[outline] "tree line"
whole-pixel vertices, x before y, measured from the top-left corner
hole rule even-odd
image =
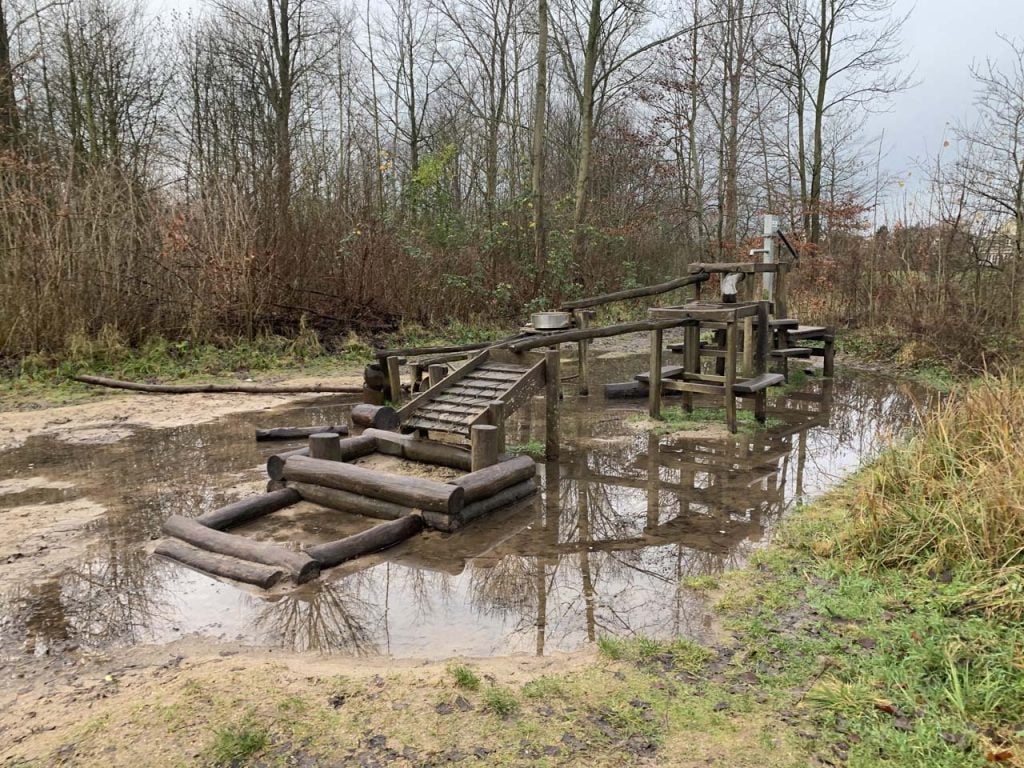
[[[3,250],[0,349],[7,354],[63,349],[75,334],[95,335],[107,326],[134,343],[153,335],[212,338],[292,330],[303,320],[325,329],[389,327],[402,318],[426,324],[451,318],[519,318],[525,306],[546,307],[569,294],[659,280],[699,258],[729,258],[749,248],[764,212],[779,213],[812,254],[828,257],[836,244],[864,249],[861,214],[871,202],[876,144],[864,128],[868,111],[907,85],[893,0],[611,0],[387,0],[350,5],[322,0],[211,0],[194,14],[155,19],[140,0],[4,0],[0,5],[0,246]]]

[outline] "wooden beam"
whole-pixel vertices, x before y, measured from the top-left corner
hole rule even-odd
[[[285,489],[248,497],[207,513],[195,518],[196,522],[211,529],[222,530],[257,518],[297,503],[301,498],[297,492],[289,489]]]
[[[649,286],[615,292],[589,298],[580,299],[562,304],[559,309],[563,311],[573,311],[606,304],[621,301],[666,293],[690,285],[706,281],[709,275],[692,274],[691,275],[663,283]]]
[[[412,514],[389,522],[379,524],[369,529],[342,539],[306,548],[306,553],[325,568],[333,567],[345,562],[367,554],[391,547],[416,535],[424,529],[424,519],[418,514]]]

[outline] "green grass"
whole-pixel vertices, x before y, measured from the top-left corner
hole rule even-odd
[[[211,752],[214,764],[227,766],[234,765],[265,750],[270,744],[269,734],[263,729],[249,722],[229,726],[216,730]]]
[[[473,670],[466,666],[462,665],[450,666],[449,671],[453,678],[456,686],[469,690],[475,691],[479,689],[481,682],[479,677]]]
[[[518,455],[527,455],[537,459],[543,459],[545,455],[545,446],[543,441],[537,440],[531,440],[525,443],[515,443],[508,445],[506,449],[509,454]]]
[[[493,686],[486,689],[483,693],[483,697],[487,710],[502,718],[510,718],[519,712],[520,708],[520,704],[514,693],[510,690],[506,688],[498,686]]]

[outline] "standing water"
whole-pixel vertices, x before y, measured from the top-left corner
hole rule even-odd
[[[179,428],[137,431],[107,444],[72,444],[50,436],[32,438],[19,448],[0,454],[0,477],[24,483],[0,487],[0,515],[74,501],[104,509],[78,532],[74,552],[51,571],[17,568],[17,555],[0,562],[0,652],[4,657],[168,642],[189,636],[213,643],[243,644],[292,650],[434,658],[574,650],[603,635],[701,636],[710,629],[707,609],[691,580],[741,566],[792,506],[831,488],[913,419],[916,393],[907,385],[882,377],[844,374],[833,383],[816,380],[771,402],[769,427],[731,436],[719,430],[656,435],[644,421],[645,401],[606,401],[598,394],[564,399],[562,414],[562,459],[542,465],[541,494],[449,535],[431,531],[386,552],[325,572],[321,579],[290,592],[269,595],[211,578],[148,554],[164,519],[173,513],[196,517],[235,498],[239,488],[258,489],[267,455],[296,445],[254,443],[253,426],[343,423],[349,404],[331,398]],[[303,504],[250,526],[250,535],[308,543],[339,538],[371,524],[364,519]],[[525,444],[543,440],[543,402],[536,401],[509,423],[508,442]],[[641,355],[595,360],[594,381],[627,380],[645,365]],[[27,482],[41,476],[58,482]]]

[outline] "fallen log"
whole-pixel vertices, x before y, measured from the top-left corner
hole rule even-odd
[[[491,496],[466,505],[460,514],[461,522],[468,522],[483,515],[520,500],[536,492],[538,483],[532,478],[510,486]]]
[[[284,568],[290,573],[297,583],[303,583],[319,576],[319,564],[304,553],[290,550],[283,546],[274,543],[254,540],[241,536],[214,530],[182,516],[173,515],[164,522],[162,529],[168,535],[176,537],[201,549],[253,562]]]
[[[254,585],[263,589],[267,589],[275,585],[285,574],[283,568],[246,561],[200,549],[178,539],[170,538],[160,542],[154,550],[155,554],[165,557],[207,574],[224,577],[236,581]]]
[[[363,436],[373,436],[377,441],[377,450],[381,453],[401,457],[409,460],[450,467],[468,472],[471,468],[471,456],[469,452],[454,445],[418,438],[412,435],[403,435],[398,433],[373,429],[368,429],[363,432]]]
[[[212,529],[221,530],[252,520],[294,504],[301,500],[300,494],[296,491],[289,489],[283,489],[264,494],[249,497],[204,514],[195,518],[195,522]]]
[[[391,547],[410,538],[424,529],[424,521],[420,515],[413,514],[388,522],[379,524],[367,530],[339,540],[309,547],[305,550],[308,555],[320,563],[321,567],[328,568],[367,554]]]
[[[452,485],[459,486],[465,490],[465,500],[467,505],[498,493],[504,489],[532,478],[535,476],[537,468],[535,461],[529,456],[520,456],[515,458],[489,466],[451,481]]]
[[[336,510],[375,518],[392,520],[409,515],[417,511],[414,508],[337,489],[303,482],[290,482],[287,487],[296,491],[306,501]]]
[[[203,384],[181,385],[138,383],[88,375],[75,375],[71,379],[84,383],[113,388],[152,393],[169,394],[221,393],[276,394],[329,393],[342,394],[362,394],[362,387],[353,385],[333,385],[317,383],[307,385],[237,384]]]
[[[396,475],[355,466],[342,462],[325,461],[301,456],[286,459],[283,474],[285,480],[304,482],[334,488],[415,508],[456,515],[464,505],[465,492],[461,487],[426,479]]]
[[[283,427],[262,429],[258,427],[255,431],[255,437],[256,441],[288,440],[306,438],[314,434],[326,432],[333,432],[340,435],[347,435],[349,430],[348,425],[330,425],[318,427]]]

